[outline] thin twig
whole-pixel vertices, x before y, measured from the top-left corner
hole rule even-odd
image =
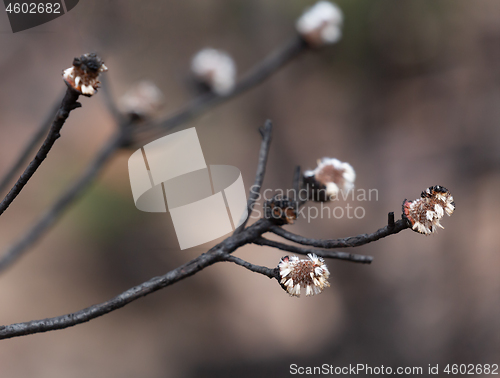
[[[62,329],[84,323],[123,307],[128,304],[136,300],[193,275],[208,266],[218,261],[218,255],[213,251],[202,255],[160,277],[155,277],[150,280],[132,288],[109,300],[100,304],[94,305],[76,312],[56,317],[8,325],[9,326],[0,326],[0,339],[6,339],[14,337],[44,332]]]
[[[47,136],[44,142],[40,148],[37,154],[14,185],[13,187],[0,204],[0,214],[1,216],[19,194],[30,179],[43,162],[55,142],[60,136],[60,131],[69,115],[72,110],[81,106],[81,104],[77,102],[80,94],[76,91],[69,87],[68,87],[58,112],[54,120]]]
[[[61,99],[51,110],[48,116],[44,122],[40,124],[38,128],[32,136],[31,138],[19,154],[17,158],[13,164],[10,168],[5,174],[2,178],[0,184],[0,193],[4,192],[9,184],[14,178],[16,174],[26,163],[26,162],[38,144],[47,133],[57,112],[60,107]]]
[[[292,184],[292,187],[294,192],[294,196],[293,200],[297,202],[300,198],[301,180],[301,168],[300,166],[296,166],[294,173]]]
[[[53,205],[15,244],[10,247],[0,260],[0,272],[2,272],[23,255],[27,250],[31,246],[55,223],[64,212],[74,201],[90,184],[114,154],[120,148],[122,141],[121,134],[116,134],[106,143],[76,182],[64,192],[58,200]]]
[[[107,75],[103,75],[100,79],[101,85],[102,98],[104,101],[106,107],[111,114],[117,124],[122,124],[126,123],[125,117],[123,115],[120,111],[112,95],[111,90],[111,86]]]
[[[320,250],[309,248],[303,248],[291,245],[289,245],[260,237],[252,241],[254,242],[252,243],[263,246],[267,246],[302,255],[306,255],[310,253],[313,253],[320,257],[327,258],[338,259],[352,262],[369,264],[373,261],[373,257],[369,256],[353,254],[344,252],[336,251],[330,251]]]
[[[321,239],[313,239],[304,237],[287,231],[280,227],[274,226],[271,227],[271,232],[288,240],[299,244],[328,249],[333,248],[337,248],[356,247],[370,243],[391,235],[396,234],[403,230],[410,228],[410,227],[406,220],[400,219],[392,224],[390,224],[370,234],[363,234],[352,237],[337,239],[329,239],[325,240]]]
[[[133,147],[141,146],[147,142],[155,139],[172,129],[191,120],[204,112],[237,96],[251,89],[260,84],[285,65],[306,50],[308,46],[299,36],[296,36],[281,48],[273,52],[263,60],[253,67],[237,84],[231,92],[225,95],[218,95],[212,92],[207,93],[190,103],[186,107],[164,121],[141,126],[136,132]]]
[[[272,279],[272,278],[279,279],[279,273],[276,268],[272,269],[264,266],[255,265],[233,255],[227,254],[222,254],[222,261],[232,262],[236,264],[244,267],[249,270],[253,272],[259,273],[268,277]]]
[[[260,129],[262,136],[262,140],[259,155],[257,170],[254,183],[250,191],[249,198],[247,202],[247,209],[248,215],[244,222],[235,230],[235,234],[241,232],[245,227],[250,217],[254,207],[255,203],[260,196],[260,192],[265,175],[270,146],[272,139],[272,123],[269,119],[265,123],[264,127]]]

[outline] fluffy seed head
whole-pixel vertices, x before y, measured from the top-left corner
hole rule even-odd
[[[300,259],[296,256],[286,256],[281,259],[278,265],[281,280],[280,282],[283,288],[292,296],[300,297],[302,287],[306,289],[306,296],[310,296],[321,293],[325,288],[330,286],[328,280],[330,273],[323,259],[313,254],[308,254],[308,259]]]
[[[155,84],[149,81],[141,81],[128,90],[121,98],[119,104],[121,110],[126,114],[136,119],[147,119],[154,115],[162,106],[164,102],[164,97],[161,91]]]
[[[191,67],[193,73],[197,80],[207,85],[211,90],[217,94],[222,95],[228,94],[234,87],[236,74],[236,66],[232,58],[225,52],[211,48],[205,48],[197,53],[192,60]]]
[[[428,235],[436,231],[437,227],[444,228],[440,223],[440,221],[444,214],[451,215],[455,209],[455,204],[452,196],[447,189],[438,185],[430,187],[421,193],[421,198],[412,201],[404,200],[403,205],[403,215],[410,223],[413,230],[422,234]]]
[[[333,44],[340,40],[342,33],[343,14],[339,7],[334,4],[327,1],[320,1],[313,6],[305,11],[297,21],[296,28],[303,39],[313,46],[321,46],[325,44]]]
[[[94,53],[88,53],[74,59],[73,66],[63,71],[63,78],[67,85],[84,95],[89,97],[95,94],[99,85],[99,74],[108,70],[101,58]]]
[[[355,172],[350,164],[334,158],[328,158],[326,157],[321,160],[318,160],[318,167],[314,170],[309,170],[304,172],[304,182],[308,188],[311,195],[311,198],[317,201],[328,201],[338,196],[340,191],[347,193],[354,188],[354,184],[356,176]]]

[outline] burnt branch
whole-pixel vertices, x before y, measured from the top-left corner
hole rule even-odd
[[[35,149],[36,147],[47,133],[49,129],[56,114],[60,107],[61,99],[51,110],[46,120],[38,126],[31,138],[22,150],[12,165],[2,178],[0,182],[0,193],[4,192],[12,181],[16,175],[22,168],[26,163],[28,159]]]
[[[253,272],[261,274],[266,276],[271,279],[276,278],[274,279],[279,279],[279,271],[275,268],[272,269],[264,266],[255,265],[233,255],[227,254],[223,254],[222,257],[223,261],[232,262],[245,268]]]
[[[294,268],[290,265],[299,260],[282,259],[277,268],[270,268],[253,264],[232,255],[234,251],[247,244],[253,244],[270,247],[302,255],[313,254],[322,258],[328,258],[360,263],[371,263],[373,257],[342,252],[300,247],[265,239],[262,235],[271,231],[278,234],[281,229],[273,219],[262,218],[250,226],[233,234],[200,256],[162,276],[156,277],[132,288],[105,302],[91,306],[76,312],[56,317],[13,324],[0,327],[0,339],[4,339],[62,329],[81,324],[119,309],[132,302],[191,276],[212,265],[219,262],[232,262],[254,272],[276,279],[282,288],[292,295],[299,295],[301,290],[292,288],[289,283],[293,278],[287,278],[287,282],[283,284],[283,279],[288,273],[282,273]],[[122,143],[121,138],[117,138],[102,151],[100,160],[95,161],[87,173],[68,195],[68,201],[53,209],[55,215],[69,203],[75,194],[85,186],[88,179],[93,177],[107,159]],[[263,139],[256,177],[255,181],[261,185],[264,175],[271,134],[271,123],[267,122],[263,132]],[[364,236],[363,240],[376,239],[400,231],[409,226],[398,221],[394,223],[393,215],[389,214],[389,225],[373,234]],[[313,291],[321,292],[325,286],[330,286],[326,280],[329,274],[326,266],[319,268],[321,276],[316,279],[318,287],[307,286],[306,295],[311,295]],[[323,263],[318,257],[310,256],[309,266]],[[41,227],[50,225],[51,217],[47,216]],[[301,240],[313,240],[295,236]],[[39,235],[35,232],[35,238]],[[300,285],[300,281],[294,285]]]
[[[327,258],[343,260],[358,263],[370,264],[373,260],[373,257],[369,256],[353,254],[345,252],[335,251],[328,251],[309,248],[303,248],[278,242],[261,237],[259,237],[253,241],[254,244],[262,246],[266,246],[302,255],[315,254],[320,257]],[[272,226],[271,229],[277,226]]]
[[[134,287],[107,301],[84,309],[73,313],[55,317],[21,323],[12,324],[7,326],[0,326],[0,339],[4,339],[62,329],[81,324],[121,308],[134,301],[195,274],[206,267],[211,265],[218,261],[219,257],[216,250],[210,251],[171,271],[162,276],[153,278],[148,281]]]
[[[389,213],[389,220],[388,225],[370,234],[363,234],[351,237],[336,239],[313,239],[304,237],[287,231],[280,227],[274,226],[271,228],[271,232],[288,240],[299,244],[328,249],[333,248],[339,248],[356,247],[361,246],[391,235],[396,234],[405,229],[411,228],[407,221],[404,218],[394,222],[394,215],[393,213]],[[392,214],[392,223],[391,220],[391,214]]]
[[[134,301],[157,291],[195,274],[209,266],[221,261],[231,261],[239,264],[242,259],[228,259],[228,255],[244,245],[248,244],[268,230],[271,224],[266,220],[260,220],[239,234],[232,235],[205,253],[183,265],[161,276],[153,278],[148,281],[134,287],[105,302],[92,306],[76,312],[56,317],[13,324],[5,326],[0,326],[0,339],[4,339],[62,329],[81,324],[121,308]],[[266,272],[270,274],[264,267],[258,267],[261,273],[269,276]],[[254,267],[252,264],[242,265],[248,268]]]
[[[101,83],[101,88],[102,96],[105,105],[107,109],[111,114],[116,123],[125,127],[129,123],[124,116],[120,111],[112,95],[110,85],[111,87],[109,80],[107,76],[104,76],[100,79]]]
[[[292,184],[292,188],[295,195],[295,196],[294,200],[296,201],[300,198],[299,193],[300,195],[301,183],[302,179],[301,168],[300,166],[296,166],[293,177]]]
[[[235,233],[241,232],[245,227],[252,213],[255,203],[259,197],[265,174],[266,168],[272,136],[272,123],[269,119],[265,123],[264,127],[260,129],[262,140],[259,154],[258,165],[254,183],[250,191],[249,198],[247,202],[247,208],[248,216],[246,219],[236,231],[235,229]]]
[[[53,146],[55,142],[60,136],[60,132],[71,111],[81,106],[77,101],[80,95],[81,94],[69,87],[68,87],[65,94],[56,116],[52,123],[50,130],[44,142],[35,157],[31,162],[6,196],[0,204],[0,214],[1,216],[19,194],[40,166]]]

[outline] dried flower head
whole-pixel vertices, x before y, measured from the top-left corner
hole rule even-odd
[[[271,219],[275,221],[280,224],[293,224],[297,217],[297,202],[290,200],[286,197],[278,195],[272,199],[268,201],[264,204],[265,216],[266,219]]]
[[[164,103],[164,97],[160,89],[153,83],[149,81],[141,81],[128,90],[121,98],[119,102],[120,109],[126,114],[136,119],[146,119],[151,117],[161,108]]]
[[[438,185],[429,188],[421,193],[421,198],[412,201],[404,200],[403,205],[403,216],[410,222],[412,229],[420,233],[428,235],[436,231],[437,227],[444,228],[440,223],[441,218],[443,217],[445,213],[449,216],[455,211],[455,204],[452,196],[447,189]]]
[[[309,192],[311,198],[317,201],[328,201],[337,196],[340,191],[347,193],[354,188],[354,184],[356,176],[355,172],[351,165],[334,158],[328,158],[326,157],[321,160],[318,160],[318,167],[314,170],[309,170],[304,172],[304,182]]]
[[[298,20],[296,24],[296,29],[305,41],[306,40],[311,46],[321,46],[325,44],[333,44],[340,40],[342,33],[343,14],[339,7],[334,4],[327,1],[320,1],[307,10],[306,10]]]
[[[101,58],[94,53],[87,53],[78,58],[79,57],[74,58],[73,66],[63,71],[63,78],[67,85],[68,85],[82,94],[89,97],[96,93],[99,83],[99,74],[108,70]]]
[[[306,296],[310,296],[321,293],[325,288],[330,286],[328,280],[330,273],[323,259],[313,254],[308,254],[308,259],[302,260],[295,256],[286,256],[281,259],[278,267],[281,280],[280,282],[284,289],[292,296],[300,297],[301,287],[305,287],[306,291]]]
[[[224,95],[228,93],[234,88],[236,73],[236,66],[232,58],[225,52],[211,48],[205,48],[197,53],[192,60],[191,69],[197,80],[205,84],[214,92],[220,95]]]

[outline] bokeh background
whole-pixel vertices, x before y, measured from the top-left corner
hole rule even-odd
[[[493,0],[339,0],[345,15],[344,37],[337,45],[303,54],[262,85],[183,126],[196,127],[208,164],[231,164],[241,169],[247,188],[253,182],[260,139],[257,129],[269,117],[276,125],[264,188],[289,188],[295,165],[314,169],[316,160],[327,155],[351,163],[357,172],[357,188],[378,189],[378,201],[347,201],[352,206],[364,206],[365,218],[300,220],[288,229],[310,237],[333,238],[371,232],[385,225],[388,211],[399,213],[403,198],[416,199],[424,188],[438,184],[447,187],[456,199],[457,211],[443,222],[446,229],[426,238],[409,230],[354,250],[376,258],[369,266],[330,260],[331,288],[313,298],[291,298],[273,281],[232,264],[217,264],[188,279],[91,322],[70,329],[0,341],[0,374],[1,378],[116,377],[288,377],[290,363],[302,366],[365,364],[372,366],[410,367],[454,363],[500,363],[500,250],[499,246],[500,178],[500,2]],[[4,173],[65,88],[60,75],[80,53],[96,50],[106,61],[112,93],[117,100],[138,80],[151,80],[163,91],[166,101],[160,117],[172,113],[195,96],[189,76],[189,61],[198,50],[207,46],[224,49],[235,57],[240,75],[293,36],[295,20],[312,1],[286,0],[194,0],[174,1],[86,0],[63,17],[33,29],[12,35],[5,12],[0,13],[0,173]],[[5,324],[66,314],[108,299],[133,286],[168,271],[207,250],[216,242],[180,252],[169,216],[139,212],[133,205],[126,163],[132,151],[120,151],[92,187],[22,259],[0,276],[0,324]],[[82,101],[84,107],[73,112],[49,157],[16,201],[0,219],[0,250],[13,244],[78,175],[116,126],[100,94]],[[283,253],[269,248],[246,246],[235,254],[257,264],[275,267]]]

